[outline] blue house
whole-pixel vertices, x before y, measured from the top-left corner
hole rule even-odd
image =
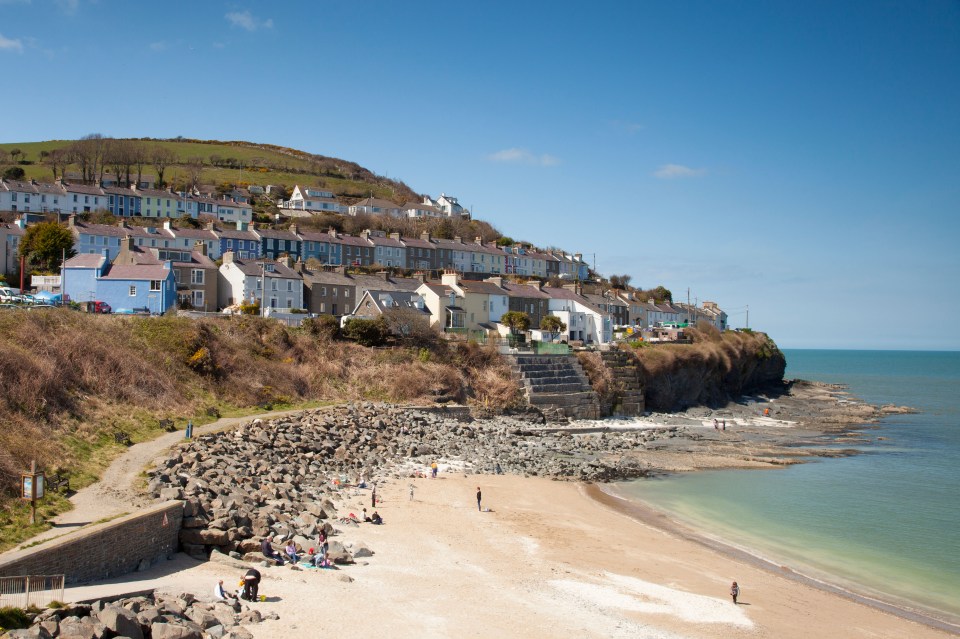
[[[128,188],[113,186],[102,188],[108,199],[108,210],[114,215],[118,217],[126,217],[139,216],[141,211],[141,197],[135,190]]]
[[[253,231],[248,229],[248,223],[237,221],[235,229],[214,230],[220,241],[219,251],[208,252],[208,256],[214,254],[218,257],[228,252],[233,252],[238,259],[249,260],[254,260],[261,257],[261,238]]]
[[[62,269],[63,289],[73,302],[104,301],[115,310],[125,308],[146,308],[155,314],[161,314],[176,306],[177,288],[172,262],[166,261],[159,264],[135,264],[113,265],[108,262],[106,255],[80,254],[66,261]]]
[[[342,244],[338,241],[336,231],[332,230],[328,232],[306,231],[300,233],[302,240],[302,258],[304,262],[312,258],[318,260],[321,264],[330,265],[342,265]]]

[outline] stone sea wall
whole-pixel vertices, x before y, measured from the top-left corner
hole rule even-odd
[[[136,513],[50,540],[37,546],[13,553],[0,563],[0,576],[65,574],[66,584],[72,584],[105,579],[147,568],[152,564],[177,552],[184,505],[178,501],[169,501],[142,510]]]

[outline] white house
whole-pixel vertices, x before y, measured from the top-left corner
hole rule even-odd
[[[294,210],[320,212],[345,213],[344,208],[340,203],[333,192],[319,187],[311,187],[296,185],[289,199],[281,203],[281,208]]]
[[[446,213],[438,207],[432,204],[427,204],[410,202],[402,206],[402,213],[404,217],[417,219],[436,218],[440,218],[447,217]]]
[[[567,326],[568,340],[578,340],[588,344],[605,344],[610,342],[612,338],[612,321],[609,315],[604,313],[598,308],[572,290],[561,288],[545,287],[541,290],[549,296],[548,307],[550,314],[558,316]]]
[[[359,214],[365,214],[392,217],[400,217],[404,215],[400,206],[391,201],[377,198],[370,197],[362,200],[349,207],[348,211],[351,216],[355,216]]]
[[[262,306],[274,309],[304,309],[303,284],[302,276],[289,266],[279,261],[234,259],[234,252],[227,252],[223,254],[223,263],[219,270],[219,306],[223,308],[242,302],[251,302],[263,300]]]

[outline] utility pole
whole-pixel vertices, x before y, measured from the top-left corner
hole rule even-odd
[[[749,305],[746,305],[746,328],[750,329],[749,328]]]

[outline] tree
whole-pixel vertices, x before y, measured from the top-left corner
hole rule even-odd
[[[69,164],[69,151],[64,147],[59,149],[55,149],[48,153],[43,159],[43,163],[52,170],[54,180],[63,177],[63,173],[67,164]]]
[[[25,176],[25,172],[23,168],[18,166],[11,166],[6,169],[3,174],[3,178],[7,180],[22,180]]]
[[[130,186],[131,168],[133,163],[133,159],[131,149],[131,144],[129,140],[116,140],[110,139],[108,142],[105,154],[105,163],[110,165],[116,175],[118,185],[122,183],[127,186]]]
[[[131,144],[130,150],[132,165],[136,167],[137,171],[137,186],[142,182],[143,168],[148,162],[149,155],[149,151],[146,145],[141,142],[135,142]]]
[[[189,187],[196,188],[200,185],[202,173],[204,166],[203,158],[199,157],[192,157],[187,160],[186,167],[186,181]]]
[[[165,187],[164,175],[165,169],[176,161],[176,154],[169,148],[157,146],[151,155],[152,164],[157,172],[157,188]]]
[[[514,240],[508,236],[502,236],[496,240],[496,245],[499,247],[511,246],[515,244]]]
[[[9,151],[9,155],[13,160],[15,162],[19,162],[18,158],[23,154],[22,150],[18,148],[14,148]]]
[[[547,315],[542,318],[540,326],[540,330],[551,333],[559,333],[566,330],[567,326],[558,316],[552,315]]]
[[[630,282],[632,278],[629,274],[625,274],[621,275],[611,275],[609,279],[610,284],[612,288],[619,289],[626,289]]]
[[[510,328],[512,334],[529,330],[531,323],[530,317],[527,313],[518,311],[508,311],[501,316],[500,323]]]
[[[45,272],[53,272],[59,270],[64,253],[68,258],[76,254],[73,248],[74,239],[71,231],[61,224],[54,222],[43,222],[27,227],[19,246],[19,255],[25,259],[33,267]]]

